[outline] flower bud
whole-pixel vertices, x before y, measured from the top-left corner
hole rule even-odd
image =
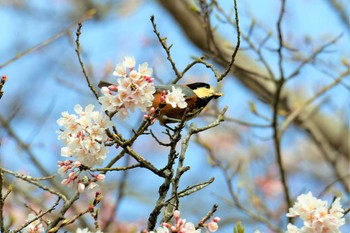
[[[95,176],[95,179],[98,181],[102,181],[102,183],[105,179],[105,175],[103,174],[99,174]]]
[[[175,210],[173,215],[174,215],[175,220],[176,219],[179,219],[180,217],[180,211],[179,210]]]
[[[80,193],[84,192],[85,188],[85,185],[81,182],[79,182],[78,185],[78,192]]]

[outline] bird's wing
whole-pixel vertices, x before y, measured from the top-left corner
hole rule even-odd
[[[184,94],[184,98],[187,100],[188,99],[194,98],[192,97],[196,95],[195,94],[192,89],[191,89],[185,85],[178,84],[175,84],[171,85],[156,85],[156,93],[160,93],[164,90],[168,91],[168,92],[172,90],[171,86],[175,86],[175,88],[179,88],[181,89],[183,94]]]

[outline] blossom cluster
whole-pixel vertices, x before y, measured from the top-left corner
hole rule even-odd
[[[288,224],[286,233],[315,233],[313,232],[322,233],[340,233],[339,228],[341,226],[345,223],[344,214],[344,210],[341,206],[339,198],[336,198],[334,202],[329,206],[327,201],[323,201],[314,197],[310,191],[309,193],[298,196],[297,200],[293,207],[289,208],[289,213],[287,213],[287,217],[297,217],[301,218],[304,222],[304,226],[300,228],[292,224]]]
[[[109,112],[118,112],[118,115],[122,118],[128,117],[129,110],[133,112],[138,107],[141,111],[146,112],[147,108],[151,106],[153,102],[154,97],[153,96],[156,90],[151,76],[153,71],[152,68],[149,68],[146,62],[138,66],[138,70],[134,69],[135,67],[135,57],[125,57],[124,61],[116,66],[115,70],[112,75],[120,77],[117,81],[117,84],[109,87],[103,87],[101,90],[103,96],[99,97],[99,100],[102,105],[102,109]],[[113,93],[112,91],[117,91]]]
[[[63,177],[67,174],[68,174],[66,178],[62,180],[62,184],[67,186],[70,187],[74,185],[72,184],[77,184],[77,189],[79,193],[83,193],[86,188],[89,190],[93,189],[99,185],[95,182],[101,181],[99,182],[103,182],[105,178],[105,174],[94,174],[88,171],[87,168],[78,161],[74,162],[71,160],[67,160],[65,161],[58,161],[58,173]],[[86,173],[86,175],[81,174],[84,169]]]
[[[115,84],[108,87],[102,87],[101,91],[104,96],[98,97],[104,111],[112,112],[118,112],[118,115],[123,119],[129,115],[129,109],[132,113],[137,108],[144,112],[148,111],[151,106],[152,106],[154,98],[153,94],[156,92],[156,88],[153,82],[152,73],[153,69],[148,67],[148,63],[144,63],[138,66],[137,71],[135,68],[136,63],[134,57],[125,57],[123,62],[117,65],[113,73],[114,76],[120,77]],[[172,87],[172,89],[163,93],[162,94],[161,102],[169,104],[173,107],[186,108],[187,104],[181,89],[179,88]]]
[[[67,157],[75,157],[78,161],[87,166],[101,165],[105,159],[108,152],[105,143],[109,139],[106,133],[106,129],[113,125],[108,117],[104,112],[94,111],[94,105],[91,104],[85,107],[85,111],[81,106],[77,104],[74,109],[77,114],[70,114],[67,112],[62,112],[62,117],[57,120],[58,125],[64,128],[59,133],[58,139],[60,139],[65,145],[65,147],[61,148],[61,155]]]
[[[191,222],[186,222],[186,219],[184,219],[180,218],[180,211],[176,210],[173,215],[175,222],[175,226],[170,223],[164,223],[154,231],[150,231],[150,233],[201,233],[201,229],[196,229],[193,223]],[[208,223],[204,223],[202,224],[206,229],[207,232],[213,232],[217,231],[218,227],[218,223],[221,219],[219,217],[215,217]]]

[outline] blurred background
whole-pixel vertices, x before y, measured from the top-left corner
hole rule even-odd
[[[192,29],[191,24],[201,17],[199,3],[195,1],[158,1],[136,0],[123,1],[17,0],[0,0],[0,75],[6,75],[8,79],[3,89],[4,94],[0,101],[0,167],[37,177],[47,174],[55,175],[58,183],[61,179],[57,173],[57,161],[66,159],[60,156],[61,143],[57,139],[57,120],[63,111],[73,112],[74,105],[99,104],[88,87],[75,52],[77,21],[84,21],[80,37],[81,55],[92,83],[96,87],[100,80],[116,81],[112,74],[116,64],[122,62],[124,56],[135,56],[137,65],[147,61],[153,69],[156,83],[170,83],[176,76],[159,41],[153,31],[150,16],[154,15],[158,30],[162,37],[166,37],[168,45],[172,44],[171,56],[180,72],[195,58],[205,55],[219,72],[224,72],[223,63],[195,37],[203,28]],[[192,67],[178,83],[201,81],[209,83],[224,93],[224,97],[212,102],[199,117],[191,121],[198,126],[204,126],[214,121],[219,111],[228,105],[227,118],[219,126],[194,136],[190,142],[185,164],[192,167],[184,176],[180,184],[182,188],[216,177],[215,181],[206,188],[182,200],[181,206],[182,216],[189,221],[198,222],[216,202],[220,207],[214,215],[222,217],[220,232],[232,232],[233,226],[239,219],[250,233],[259,228],[263,232],[274,232],[269,225],[253,216],[262,216],[283,231],[287,223],[284,196],[274,149],[271,102],[274,78],[279,79],[278,40],[277,24],[282,1],[272,0],[259,1],[247,0],[238,0],[239,25],[241,33],[240,46],[235,63],[246,71],[233,71],[222,81],[218,83],[212,71],[201,64]],[[283,66],[286,78],[295,72],[295,76],[286,82],[283,92],[283,101],[290,107],[280,111],[280,122],[284,121],[291,111],[299,107],[349,69],[350,60],[349,1],[345,0],[287,0],[282,26],[285,49],[283,53]],[[349,208],[349,99],[350,79],[348,75],[312,103],[312,108],[304,118],[287,129],[281,141],[283,162],[292,199],[308,191],[330,202],[334,196],[341,196],[344,208]],[[144,169],[138,168],[126,172],[109,172],[105,183],[101,185],[105,197],[100,206],[100,218],[105,224],[113,212],[113,221],[105,228],[105,232],[131,232],[145,228],[147,219],[158,197],[158,188],[163,180]],[[34,187],[10,176],[6,176],[5,185],[14,184],[14,190],[5,207],[6,224],[21,226],[30,210],[23,203],[30,203],[38,209],[46,207],[43,198],[50,205],[54,200]],[[212,5],[211,24],[219,47],[231,50],[237,44],[237,29],[229,20],[234,22],[233,1],[209,1]],[[167,161],[168,149],[159,145],[151,136],[141,136],[132,148],[160,168]],[[136,111],[129,119],[113,121],[127,139],[142,121],[142,113]],[[166,141],[167,137],[161,132],[165,129],[156,122],[151,128],[158,137]],[[77,227],[91,226],[92,219],[87,217],[67,229],[71,231]],[[86,206],[91,197],[87,194],[76,205]],[[134,163],[132,159],[123,158],[116,166]],[[350,232],[349,217],[342,228],[342,232]],[[120,149],[113,149],[108,156],[106,164]],[[177,8],[183,3],[187,4],[185,10]],[[234,191],[239,200],[233,198],[230,189]],[[250,77],[255,72],[265,75]],[[120,189],[121,180],[126,184]]]

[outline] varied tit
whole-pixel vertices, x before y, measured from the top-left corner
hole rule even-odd
[[[162,125],[173,123],[180,122],[186,111],[186,116],[185,121],[189,120],[197,116],[212,99],[216,99],[222,95],[222,93],[216,93],[213,87],[206,83],[200,82],[188,84],[183,85],[181,84],[159,85],[155,85],[156,89],[152,106],[156,109],[159,107],[159,114],[157,118]],[[171,90],[173,85],[176,88],[181,88],[182,92],[187,103],[187,108],[182,109],[178,107],[174,108],[169,104],[161,105],[161,100],[162,92],[165,91],[167,92]],[[103,81],[101,81],[98,85],[100,88],[109,86],[114,84]]]

